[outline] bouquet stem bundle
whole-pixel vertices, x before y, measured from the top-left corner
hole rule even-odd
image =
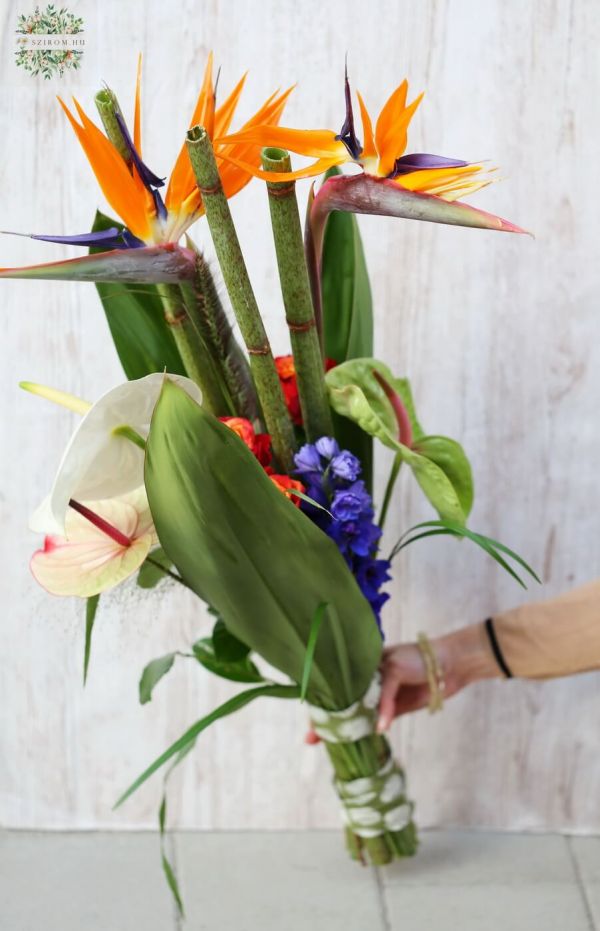
[[[351,743],[330,743],[325,740],[325,746],[336,776],[340,783],[351,782],[358,779],[371,778],[393,759],[389,742],[384,735],[373,734]],[[398,830],[388,829],[374,837],[365,837],[357,833],[348,825],[345,829],[346,845],[352,858],[363,862],[367,860],[375,865],[383,865],[397,858],[414,855],[417,849],[418,841],[416,828],[411,819],[406,826]]]

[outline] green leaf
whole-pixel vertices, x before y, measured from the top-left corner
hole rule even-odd
[[[155,285],[154,284],[95,283],[104,309],[115,347],[128,380],[137,379],[151,373],[165,371],[185,375],[186,371],[170,329],[165,320],[162,302]],[[122,224],[97,211],[92,229],[95,233],[113,226],[122,229]],[[100,248],[90,249],[91,253],[100,252]]]
[[[352,213],[335,212],[329,216],[324,237],[321,272],[323,323],[325,354],[339,363],[351,359],[369,356],[373,353],[373,320],[371,291],[363,248],[356,218]],[[327,173],[326,178],[339,173],[339,169],[332,169]]]
[[[311,703],[340,708],[364,694],[379,663],[382,642],[371,609],[334,542],[277,490],[254,456],[232,431],[191,400],[167,378],[155,410],[147,445],[145,482],[153,518],[162,545],[187,584],[216,609],[231,633],[298,684],[301,680],[312,619],[318,606],[324,601],[337,610],[348,655],[350,698],[347,702],[341,676],[339,643],[334,638],[331,624],[323,629],[317,645],[308,696]]]
[[[325,616],[327,608],[327,603],[322,603],[318,607],[312,620],[306,652],[302,677],[300,697],[301,701],[305,700],[311,672],[317,640],[322,622]]]
[[[85,639],[84,652],[83,675],[83,684],[86,684],[91,653],[91,648],[92,634],[97,611],[99,605],[100,595],[97,594],[88,598],[86,602],[86,616]]]
[[[373,320],[371,291],[363,247],[356,218],[352,213],[334,212],[329,216],[325,230],[322,256],[321,281],[324,344],[325,356],[341,363],[351,359],[371,356],[373,351]],[[334,433],[342,449],[350,449],[359,459],[363,466],[363,477],[370,490],[372,485],[372,438],[353,423],[334,413]],[[326,174],[326,178],[339,173],[339,169],[333,168]]]
[[[408,380],[395,378],[387,366],[375,359],[357,359],[329,371],[326,378],[332,406],[340,414],[354,421],[365,431],[376,437],[387,447],[397,452],[410,468],[425,495],[441,517],[464,523],[472,502],[472,484],[469,464],[459,444],[445,438],[425,438],[420,424],[416,416],[412,394]],[[396,416],[381,384],[373,373],[378,372],[401,399],[410,419],[414,446],[410,448],[399,442]]]
[[[473,506],[474,490],[471,466],[461,445],[453,439],[441,436],[426,436],[419,439],[413,446],[413,450],[438,466],[450,481],[459,499],[464,514],[467,518]]]
[[[139,776],[119,799],[114,807],[117,808],[170,759],[193,743],[202,731],[218,720],[239,710],[257,698],[262,697],[273,697],[285,699],[295,699],[299,698],[300,691],[298,686],[274,685],[261,686],[247,690],[233,697],[194,724],[176,741],[164,752]]]
[[[473,531],[457,523],[445,520],[423,522],[414,526],[405,532],[393,549],[390,555],[390,559],[394,558],[402,549],[418,540],[433,536],[448,535],[468,539],[484,550],[509,574],[524,588],[527,587],[521,578],[499,553],[504,553],[517,563],[536,581],[541,584],[541,580],[532,568],[515,552],[498,541]]]
[[[202,638],[192,645],[193,654],[199,663],[212,673],[228,680],[248,683],[265,681],[257,668],[247,655],[236,661],[227,661],[221,660],[216,657],[212,638]]]
[[[167,882],[177,906],[179,913],[183,918],[184,915],[184,908],[178,885],[177,879],[174,871],[166,855],[163,850],[161,857],[162,867]]]
[[[235,663],[246,658],[250,652],[250,648],[236,637],[230,633],[222,619],[220,617],[214,625],[212,633],[212,643],[215,656],[219,662],[230,663]]]
[[[164,579],[167,571],[171,568],[171,563],[161,546],[151,552],[140,568],[137,578],[137,585],[144,589],[150,589],[155,587],[158,583]]]
[[[139,698],[141,705],[151,701],[153,689],[162,678],[169,672],[173,665],[176,653],[169,653],[152,661],[144,668],[139,684]]]

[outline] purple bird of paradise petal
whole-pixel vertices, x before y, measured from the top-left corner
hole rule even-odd
[[[153,198],[154,203],[157,215],[159,219],[163,221],[167,219],[168,213],[162,197],[159,191],[151,188],[150,192]]]
[[[463,160],[453,159],[426,153],[415,153],[400,157],[395,160],[394,167],[388,177],[392,178],[415,171],[429,169],[465,167],[470,163]]]
[[[152,188],[155,188],[164,186],[165,179],[159,177],[150,170],[142,160],[134,144],[124,119],[120,112],[115,111],[115,116],[127,147],[130,153],[131,158],[142,181],[148,190],[152,193]]]
[[[345,94],[346,114],[344,123],[339,134],[335,137],[337,141],[342,141],[352,158],[356,160],[360,157],[363,147],[358,138],[355,130],[354,121],[351,92],[348,78],[347,65],[345,71]]]
[[[120,249],[144,247],[145,243],[126,229],[120,230],[116,227],[111,227],[105,230],[80,234],[66,235],[26,234],[10,231],[1,231],[9,235],[23,236],[37,240],[59,244],[92,247],[99,246],[99,247]]]

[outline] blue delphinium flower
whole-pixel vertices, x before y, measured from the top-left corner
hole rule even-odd
[[[390,596],[380,591],[383,584],[390,579],[390,562],[376,557],[382,530],[375,524],[372,500],[363,481],[359,479],[361,465],[357,457],[347,450],[341,450],[336,440],[330,437],[322,437],[313,444],[305,444],[295,456],[296,470],[306,487],[306,494],[327,509],[331,516],[305,502],[301,506],[315,523],[319,525],[337,545],[356,579],[362,592],[371,605],[380,629],[380,609]]]

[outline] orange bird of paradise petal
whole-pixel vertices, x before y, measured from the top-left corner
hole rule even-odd
[[[89,118],[78,101],[73,99],[73,110],[59,97],[59,102],[81,145],[105,197],[126,226],[122,233],[116,229],[95,238],[89,233],[67,237],[39,236],[45,240],[84,245],[111,245],[118,249],[177,243],[188,229],[204,212],[201,196],[198,190],[185,144],[180,149],[167,186],[164,200],[161,191],[165,181],[152,172],[142,160],[141,103],[141,55],[137,71],[132,138],[121,113],[116,109],[114,114],[130,156],[127,162],[104,132]],[[246,74],[242,77],[222,104],[216,107],[216,89],[213,80],[213,53],[208,58],[200,91],[189,126],[201,123],[212,138],[225,135],[229,130],[245,84]],[[215,153],[226,196],[232,197],[246,186],[261,161],[254,145],[242,142],[224,145],[215,144]],[[242,132],[251,130],[255,125],[276,128],[292,88],[282,93],[275,92],[241,128]],[[240,162],[239,166],[222,157],[224,151]]]
[[[482,165],[425,153],[405,154],[410,123],[423,98],[423,93],[408,103],[408,84],[405,79],[392,93],[384,105],[374,126],[362,96],[357,92],[364,142],[360,142],[355,126],[351,92],[346,72],[345,79],[346,116],[340,132],[323,129],[303,130],[257,123],[215,140],[219,146],[230,146],[222,155],[240,170],[244,169],[265,180],[291,180],[317,176],[331,167],[350,162],[359,165],[365,174],[374,178],[391,180],[402,189],[422,194],[430,194],[449,202],[486,186],[494,179]],[[288,173],[268,173],[242,161],[234,148],[243,144],[252,147],[277,146],[315,160],[307,167]]]

